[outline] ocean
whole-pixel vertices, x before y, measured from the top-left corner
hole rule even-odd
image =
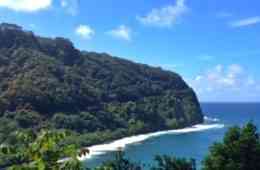
[[[147,168],[154,163],[154,156],[160,154],[160,155],[164,154],[178,157],[193,158],[195,159],[199,170],[200,169],[202,160],[208,153],[208,148],[215,142],[221,141],[228,128],[235,125],[241,126],[250,121],[254,122],[260,129],[260,103],[202,103],[201,105],[207,124],[192,128],[177,131],[158,133],[124,139],[105,146],[97,147],[102,154],[94,155],[84,161],[87,167],[93,167],[99,165],[104,161],[112,159],[115,153],[113,148],[120,146],[124,146],[125,156],[134,162],[148,165]]]

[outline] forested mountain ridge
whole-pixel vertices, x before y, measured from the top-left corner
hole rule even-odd
[[[32,32],[25,31],[19,26],[5,23],[0,25],[0,137],[0,141],[12,136],[12,133],[19,128],[24,129],[33,129],[37,130],[42,128],[63,129],[69,129],[82,139],[78,142],[82,145],[87,145],[101,142],[124,136],[166,129],[179,128],[203,122],[203,116],[196,96],[194,92],[182,79],[178,74],[172,72],[114,57],[104,53],[100,53],[81,51],[77,50],[69,40],[62,38],[45,38],[34,35]]]

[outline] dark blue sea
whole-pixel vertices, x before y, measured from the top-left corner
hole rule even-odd
[[[135,162],[149,165],[153,163],[154,156],[158,154],[162,154],[173,155],[179,157],[192,158],[196,159],[197,165],[199,169],[201,166],[201,162],[208,152],[208,148],[215,142],[221,141],[224,135],[228,128],[234,125],[243,126],[246,122],[253,121],[260,129],[260,103],[202,103],[201,106],[206,117],[213,124],[217,124],[221,125],[224,124],[224,128],[216,128],[188,133],[170,134],[154,137],[138,143],[128,145],[125,149],[126,157]],[[85,161],[88,167],[92,167],[98,165],[103,162],[112,158],[114,154],[113,152],[109,152],[102,155],[96,156],[90,159]]]

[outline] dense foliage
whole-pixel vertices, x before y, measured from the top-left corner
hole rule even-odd
[[[131,162],[131,161],[124,157],[124,153],[123,152],[119,150],[115,155],[115,159],[110,161],[108,161],[104,163],[99,167],[94,168],[94,170],[142,170],[142,166],[136,163]]]
[[[196,170],[196,164],[195,160],[192,159],[190,160],[183,159],[172,157],[165,155],[161,156],[159,155],[155,157],[155,161],[157,162],[157,166],[156,166],[150,169],[153,170]]]
[[[71,140],[81,145],[86,145],[103,142],[105,140],[110,140],[129,135],[165,129],[178,128],[202,122],[203,118],[195,93],[187,85],[180,76],[172,72],[162,70],[161,68],[155,68],[110,56],[103,53],[86,52],[77,50],[69,40],[62,38],[57,38],[53,39],[36,36],[31,32],[23,31],[22,28],[15,25],[5,24],[0,24],[0,142],[13,135],[14,129],[34,129],[35,131],[46,127],[54,129],[69,129],[77,136],[82,135],[76,138],[72,136]]]
[[[43,130],[37,135],[32,132],[18,132],[14,137],[13,142],[5,143],[0,144],[0,169],[3,168],[9,170],[82,170],[83,168],[77,157],[78,153],[75,145],[62,145],[62,141],[64,140],[67,135],[65,132],[59,132],[45,131]],[[61,158],[67,157],[66,161],[61,161]]]
[[[204,162],[204,166],[203,170],[260,170],[260,140],[259,135],[256,127],[252,123],[248,123],[247,125],[242,128],[236,127],[231,128],[226,134],[222,143],[215,143],[210,149],[210,154],[206,158]]]
[[[151,167],[150,166],[152,165],[146,165],[138,163],[134,163],[124,157],[124,153],[122,151],[118,151],[116,154],[115,158],[114,160],[103,163],[103,165],[99,167],[95,168],[95,170],[141,170],[145,169],[156,170],[196,170],[195,160],[191,160],[189,161],[185,159],[181,159],[165,155],[161,156],[159,155],[155,156],[155,165]]]

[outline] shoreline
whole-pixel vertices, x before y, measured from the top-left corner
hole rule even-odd
[[[88,147],[84,147],[90,151],[87,155],[79,157],[79,161],[84,161],[92,158],[96,156],[104,154],[108,152],[111,152],[116,151],[120,148],[125,149],[127,146],[137,144],[152,138],[157,137],[164,135],[169,135],[173,134],[177,135],[180,134],[191,133],[209,130],[213,129],[217,129],[224,128],[224,124],[221,124],[216,123],[212,124],[199,124],[189,127],[181,129],[169,130],[160,131],[144,134],[134,136],[126,137],[113,141],[109,143],[95,145]]]

